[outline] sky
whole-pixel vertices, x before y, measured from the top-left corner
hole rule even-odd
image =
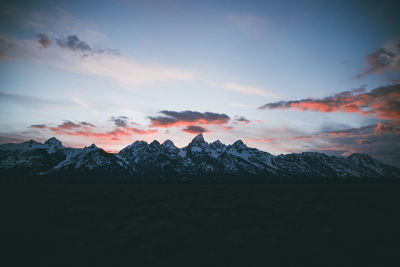
[[[249,146],[263,150],[275,155],[313,151],[339,156],[347,156],[353,153],[366,153],[386,163],[400,166],[400,26],[399,5],[394,1],[131,1],[125,0],[101,1],[4,1],[0,4],[0,143],[20,142],[32,139],[42,142],[55,135],[66,146],[83,147],[94,143],[109,152],[116,152],[137,140],[162,142],[170,138],[179,148],[185,146],[197,134],[202,133],[207,142],[218,140],[228,144],[240,139]]]

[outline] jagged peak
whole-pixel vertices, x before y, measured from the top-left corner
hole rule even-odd
[[[102,150],[102,149],[98,147],[93,143],[94,144],[92,144],[88,147],[83,148],[86,150]]]
[[[226,147],[226,145],[221,142],[222,141],[217,140],[215,141],[210,144],[212,147],[219,148]]]
[[[162,143],[162,146],[173,147],[175,147],[174,143],[170,140],[168,139],[166,140]]]
[[[223,143],[219,140],[215,140],[217,141],[212,142],[212,144],[219,145],[223,145]]]
[[[153,140],[150,144],[150,146],[160,146],[160,144],[157,140]]]
[[[147,146],[148,146],[148,143],[146,141],[140,140],[138,140],[134,142],[121,150],[121,151],[129,149],[134,149],[138,147]]]
[[[138,140],[134,142],[130,145],[128,146],[134,146],[143,145],[147,145],[149,144],[145,141],[142,140]]]
[[[237,141],[233,143],[233,146],[240,148],[247,148],[247,147],[243,142],[242,140],[237,140]]]
[[[62,145],[61,141],[60,141],[56,138],[54,137],[52,137],[45,141],[45,144],[50,145],[54,145],[58,146]]]
[[[40,144],[40,143],[32,139],[29,140],[22,143],[26,144]]]
[[[174,143],[169,139],[166,140],[161,144],[165,145],[169,145]]]
[[[194,142],[205,142],[203,135],[204,134],[199,134],[197,135],[193,138],[191,142],[193,143]]]

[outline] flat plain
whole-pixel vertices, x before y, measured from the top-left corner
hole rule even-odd
[[[268,183],[238,184],[33,184],[0,184],[0,224],[1,266],[400,266],[400,193],[400,183],[395,181],[342,182],[283,182],[276,181]]]

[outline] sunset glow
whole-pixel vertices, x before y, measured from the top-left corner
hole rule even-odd
[[[25,5],[21,2],[6,1],[0,5],[0,143],[20,142],[32,139],[42,142],[55,135],[65,146],[82,147],[95,143],[107,151],[116,152],[137,140],[165,142],[169,138],[179,147],[186,145],[196,134],[202,133],[209,142],[217,140],[229,144],[240,138],[250,146],[275,154],[294,152],[319,151],[332,155],[342,156],[357,152],[369,154],[387,163],[400,165],[400,36],[398,15],[389,4],[355,1],[346,2],[346,8],[337,1],[322,1],[315,3],[304,1],[286,1],[283,5],[274,1],[263,1],[246,4],[242,1],[233,1],[228,5],[211,1],[163,1],[152,3],[145,1],[86,2],[64,1],[50,4],[45,0]]]

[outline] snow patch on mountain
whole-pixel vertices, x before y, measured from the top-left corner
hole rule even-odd
[[[308,152],[274,156],[266,152],[253,148],[249,148],[240,140],[230,145],[226,145],[218,140],[209,144],[204,139],[203,135],[199,134],[185,147],[177,148],[171,140],[167,140],[161,144],[156,140],[149,144],[144,141],[137,141],[126,147],[116,154],[108,153],[94,144],[82,149],[64,147],[60,141],[53,137],[42,144],[32,140],[17,144],[6,144],[0,145],[0,171],[7,171],[7,173],[26,173],[32,175],[52,175],[89,174],[131,177],[141,176],[156,177],[181,177],[185,180],[187,176],[228,175],[250,177],[254,175],[266,177],[394,177],[400,177],[400,169],[386,165],[365,154],[353,154],[346,158],[342,157],[328,156],[322,153]]]

